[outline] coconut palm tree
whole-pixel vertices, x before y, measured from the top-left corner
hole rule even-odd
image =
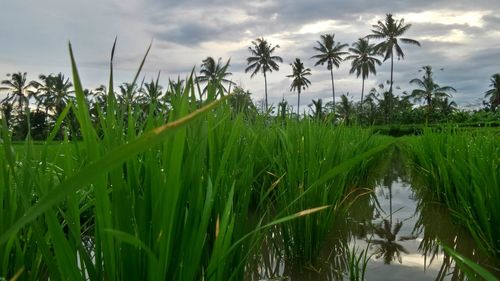
[[[138,99],[140,103],[149,104],[156,106],[162,94],[162,87],[159,83],[160,72],[155,80],[152,79],[149,83],[144,83],[144,86],[139,90],[141,95]]]
[[[364,84],[365,80],[369,75],[371,73],[375,75],[376,71],[375,65],[381,65],[381,61],[375,57],[380,54],[375,50],[374,44],[370,44],[368,39],[359,38],[358,41],[354,43],[352,48],[348,48],[352,55],[346,57],[346,60],[352,60],[350,74],[356,73],[356,77],[362,77],[362,90],[361,95],[360,108],[362,108],[364,92]]]
[[[164,106],[167,108],[169,107],[168,105],[172,103],[172,101],[177,95],[181,95],[184,93],[186,85],[185,80],[180,78],[180,76],[178,76],[176,80],[172,80],[169,78],[168,86],[166,87],[165,92],[161,100]],[[202,98],[201,92],[200,95],[200,102]]]
[[[5,86],[0,87],[0,91],[7,91],[9,94],[2,102],[10,103],[13,107],[17,104],[20,115],[23,115],[25,107],[28,107],[30,98],[36,95],[36,89],[39,85],[39,83],[35,81],[27,81],[27,74],[25,71],[24,73],[18,72],[19,73],[7,74],[7,76],[11,79],[3,80],[0,84]]]
[[[324,120],[326,115],[325,113],[325,109],[323,104],[322,99],[315,100],[313,99],[311,104],[309,106],[311,109],[313,114],[310,116],[317,120]]]
[[[245,70],[246,73],[252,71],[251,78],[257,74],[260,70],[263,73],[265,85],[265,102],[266,112],[268,109],[268,102],[267,79],[267,73],[274,70],[279,72],[279,67],[278,62],[282,63],[283,61],[281,57],[273,55],[274,51],[279,47],[279,45],[273,46],[269,43],[263,38],[258,38],[252,41],[253,47],[249,47],[249,50],[252,56],[247,58],[247,62],[248,66]]]
[[[495,111],[496,109],[500,104],[500,73],[498,73],[491,76],[491,82],[490,87],[493,87],[485,93],[485,98],[489,98],[492,110]]]
[[[215,96],[212,98],[217,98],[218,94],[222,96],[229,91],[224,87],[223,83],[229,84],[229,87],[235,83],[225,78],[233,74],[227,71],[230,63],[230,58],[223,66],[220,57],[216,63],[212,57],[208,57],[202,61],[200,73],[201,75],[196,78],[197,82],[206,82],[207,84],[203,90],[204,95],[211,86],[215,91]]]
[[[341,51],[349,45],[343,44],[334,41],[334,34],[325,34],[320,37],[320,41],[317,41],[317,46],[313,48],[319,53],[311,58],[317,59],[315,66],[327,64],[327,69],[330,70],[332,87],[333,109],[335,108],[335,89],[333,73],[333,66],[339,68],[340,63],[343,59],[342,56],[348,54],[347,52]]]
[[[373,25],[372,33],[365,38],[372,39],[384,40],[375,46],[376,50],[383,54],[384,54],[384,61],[391,59],[391,68],[390,87],[389,91],[392,95],[393,85],[394,55],[395,52],[398,58],[404,59],[404,54],[400,45],[399,42],[406,44],[420,46],[419,42],[413,39],[405,38],[401,38],[402,35],[408,31],[412,24],[405,24],[404,19],[396,20],[393,18],[392,14],[387,14],[384,22],[378,21],[377,25]]]
[[[348,96],[349,94],[345,95],[341,95],[341,99],[340,103],[336,105],[336,111],[346,125],[350,124],[351,118],[354,112],[355,108],[352,101],[350,100],[349,100]]]
[[[378,88],[372,88],[367,98],[374,98],[377,102],[378,106],[378,110],[383,120],[386,124],[391,122],[393,118],[394,113],[395,105],[397,101],[396,97],[386,89],[384,83],[379,83]],[[390,84],[390,81],[387,81],[386,84]]]
[[[119,85],[120,96],[119,94],[118,99],[122,106],[126,109],[134,105],[137,99],[137,95],[138,91],[136,84],[128,83],[126,82]]]
[[[287,76],[288,77],[293,79],[291,84],[290,91],[294,91],[296,90],[298,94],[298,102],[297,113],[300,118],[300,97],[301,91],[306,89],[311,83],[308,79],[307,76],[311,76],[311,72],[310,68],[305,68],[303,64],[299,58],[296,58],[295,63],[291,64],[292,68],[292,74]]]
[[[436,107],[439,108],[442,114],[447,117],[455,111],[457,110],[457,105],[454,101],[450,101],[447,96],[446,98],[434,100],[436,101],[433,102],[436,103]]]
[[[423,66],[421,71],[425,71],[424,76],[420,79],[416,78],[411,80],[409,84],[416,84],[421,89],[416,89],[412,91],[411,96],[415,101],[419,102],[424,99],[427,107],[427,119],[432,111],[432,104],[434,99],[441,99],[452,96],[448,92],[457,92],[453,87],[447,86],[442,87],[435,83],[432,76],[433,75],[431,66]]]
[[[253,113],[257,111],[255,106],[251,98],[251,92],[247,90],[245,90],[241,87],[234,87],[236,88],[232,91],[233,95],[229,98],[228,102],[231,107],[233,111],[233,112],[237,114],[242,113],[246,115]]]
[[[45,106],[46,110],[53,110],[54,116],[58,117],[64,109],[71,98],[70,94],[74,91],[71,90],[72,84],[69,80],[69,78],[65,78],[63,74],[60,73],[56,75],[52,74],[47,76],[45,75],[40,75],[39,78],[42,82],[38,90]]]

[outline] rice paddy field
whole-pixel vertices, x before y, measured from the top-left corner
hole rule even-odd
[[[500,154],[498,130],[473,131],[425,130],[420,135],[397,138],[382,135],[369,128],[335,126],[328,122],[262,116],[251,120],[231,111],[226,97],[199,102],[196,82],[188,77],[184,91],[177,90],[167,114],[118,106],[111,90],[105,108],[100,108],[98,123],[92,123],[76,67],[73,61],[74,84],[77,103],[68,105],[46,142],[25,141],[13,143],[6,125],[2,125],[0,151],[0,280],[402,280],[497,280],[500,276]],[[71,132],[66,131],[64,141],[53,141],[65,115],[72,111],[77,116],[80,139],[70,139]],[[209,89],[209,96],[214,97],[214,89]]]

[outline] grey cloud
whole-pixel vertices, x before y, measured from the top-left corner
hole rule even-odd
[[[184,45],[192,46],[193,45],[198,45],[203,42],[207,41],[212,40],[219,37],[223,31],[221,29],[217,29],[198,23],[186,23],[169,30],[157,33],[155,37],[159,39]]]

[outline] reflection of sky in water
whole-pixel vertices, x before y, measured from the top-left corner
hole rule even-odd
[[[416,199],[411,186],[396,175],[391,173],[379,185],[375,187],[374,194],[378,202],[377,207],[373,210],[368,201],[368,197],[355,202],[351,208],[353,212],[348,220],[347,230],[342,226],[336,229],[340,232],[332,232],[327,239],[320,255],[319,262],[312,267],[295,264],[281,255],[268,244],[263,244],[261,257],[267,257],[266,262],[259,262],[249,267],[255,274],[249,280],[275,280],[304,281],[337,280],[337,274],[341,274],[348,281],[348,273],[342,270],[345,266],[339,266],[332,254],[343,259],[347,258],[345,251],[335,248],[339,241],[351,241],[347,246],[351,249],[358,248],[358,254],[367,247],[367,241],[371,239],[369,254],[376,253],[380,249],[394,249],[402,246],[407,253],[400,250],[401,264],[396,255],[385,255],[392,258],[390,264],[386,264],[382,254],[378,259],[375,254],[370,260],[366,269],[365,280],[385,281],[396,280],[448,280],[459,277],[452,274],[460,273],[440,249],[436,253],[437,247],[436,238],[440,236],[442,241],[450,245],[456,241],[461,250],[474,251],[474,244],[468,235],[464,236],[451,222],[447,210],[432,204],[424,204]],[[424,231],[413,231],[416,225],[426,227],[427,236],[424,240]],[[356,239],[351,235],[349,240],[344,236],[350,232],[356,235],[366,235],[361,239]],[[392,224],[388,232],[384,220],[391,222],[390,212],[392,202]],[[401,227],[394,238],[394,226],[401,222]],[[420,251],[418,247],[427,247],[427,257]],[[390,190],[387,185],[391,186],[392,196],[390,201]],[[279,233],[278,226],[274,233]],[[363,224],[361,228],[356,226]],[[375,233],[380,233],[381,237]]]
[[[417,251],[422,238],[420,237],[404,241],[398,241],[402,237],[407,237],[411,236],[415,225],[418,219],[418,214],[416,214],[416,203],[412,198],[411,186],[398,180],[392,183],[392,196],[393,224],[403,221],[402,229],[397,233],[396,242],[405,248],[410,253],[408,254],[401,252],[402,261],[401,265],[396,259],[390,264],[384,264],[383,258],[376,259],[374,255],[367,268],[366,274],[367,280],[434,280],[438,274],[442,263],[443,255],[439,254],[429,267],[429,259],[427,259],[427,268],[424,267],[425,261],[425,257]],[[382,211],[381,218],[376,219],[372,222],[377,225],[384,219],[389,220],[390,211],[389,188],[377,185],[375,192]],[[356,240],[356,246],[365,248],[367,243],[363,240]],[[379,239],[376,234],[373,239]]]

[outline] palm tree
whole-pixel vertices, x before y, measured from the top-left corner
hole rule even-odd
[[[171,104],[173,99],[178,95],[182,95],[184,93],[186,86],[185,80],[180,78],[178,75],[177,80],[171,80],[169,77],[168,87],[166,87],[165,92],[165,93],[162,98],[162,102],[164,106],[168,108],[168,104]],[[200,92],[200,102],[202,98],[201,93]]]
[[[119,84],[120,95],[118,99],[122,105],[126,109],[132,106],[133,106],[137,99],[136,95],[138,91],[136,84],[128,83],[125,82],[120,85]]]
[[[399,43],[399,42],[412,45],[420,46],[419,42],[415,40],[407,38],[400,38],[411,26],[411,24],[404,24],[404,19],[396,20],[392,17],[392,14],[387,14],[384,22],[378,21],[377,25],[373,25],[372,34],[365,37],[369,39],[378,39],[384,40],[375,46],[375,48],[380,53],[385,55],[384,60],[391,59],[391,70],[390,87],[389,91],[392,95],[393,83],[394,55],[395,51],[398,58],[404,59],[404,54]]]
[[[489,97],[492,110],[495,111],[496,109],[500,104],[500,73],[498,73],[491,76],[491,82],[490,87],[492,87],[492,89],[488,90],[485,94],[485,98]]]
[[[395,96],[392,93],[385,89],[385,85],[382,83],[378,85],[378,91],[377,88],[372,88],[367,98],[374,98],[377,102],[379,111],[382,116],[384,123],[389,123],[393,119],[394,111],[396,100]],[[390,84],[390,80],[385,83]]]
[[[1,101],[4,102],[9,103],[13,106],[17,103],[18,108],[20,115],[23,115],[24,107],[28,107],[30,98],[36,95],[36,89],[39,85],[39,83],[35,81],[27,81],[27,74],[25,71],[24,73],[18,72],[19,73],[7,74],[10,79],[4,80],[0,84],[6,86],[0,87],[0,91],[8,91],[9,93],[7,97]]]
[[[370,125],[374,125],[376,115],[377,111],[377,106],[376,102],[378,101],[376,94],[377,94],[376,91],[370,91],[365,100],[364,104],[367,104],[368,109],[367,116],[368,122]]]
[[[309,106],[312,110],[313,115],[311,116],[317,120],[323,120],[325,117],[325,111],[322,99],[315,100],[313,99],[311,104]]]
[[[422,79],[415,78],[410,81],[410,84],[416,84],[420,89],[413,90],[410,96],[416,101],[425,100],[427,107],[427,119],[432,110],[432,104],[434,99],[441,99],[447,97],[452,97],[447,92],[457,92],[453,87],[447,86],[442,87],[435,83],[432,77],[432,66],[425,66],[421,68],[425,73]]]
[[[251,92],[247,90],[246,91],[241,87],[236,87],[233,91],[233,95],[229,98],[228,102],[231,107],[236,114],[243,113],[247,115],[253,112],[256,112],[256,108],[251,98]]]
[[[272,56],[273,52],[279,47],[279,45],[273,46],[267,42],[264,38],[257,38],[256,40],[252,41],[253,47],[249,47],[249,50],[252,56],[247,58],[247,62],[248,66],[245,70],[245,72],[252,71],[251,78],[255,75],[260,71],[263,73],[265,82],[265,102],[266,112],[268,109],[268,103],[267,80],[267,72],[279,71],[279,66],[276,62],[283,62],[282,58],[278,56]]]
[[[341,99],[340,103],[336,105],[336,110],[344,122],[344,123],[348,125],[350,123],[351,117],[354,111],[354,106],[352,101],[348,99],[348,94],[346,95],[341,95]]]
[[[375,65],[381,65],[381,61],[374,56],[380,55],[375,49],[374,45],[369,43],[368,39],[359,38],[358,41],[353,44],[353,48],[349,48],[349,51],[353,54],[345,58],[348,60],[352,60],[350,74],[356,73],[356,77],[362,76],[362,90],[361,95],[360,108],[362,108],[364,92],[364,84],[365,80],[369,75],[371,73],[375,75],[376,71]]]
[[[347,52],[341,51],[349,45],[343,44],[334,41],[334,34],[325,34],[320,36],[321,40],[317,42],[317,46],[313,48],[319,53],[311,58],[317,59],[315,66],[327,64],[327,69],[330,70],[332,87],[333,105],[333,110],[335,107],[335,90],[333,72],[333,66],[339,68],[340,63],[343,59],[342,60],[342,56],[348,54]]]
[[[156,106],[162,94],[162,87],[163,86],[159,85],[159,81],[160,73],[158,73],[156,80],[151,79],[151,82],[147,83],[144,84],[144,87],[139,90],[142,95],[139,98],[140,103],[149,104]]]
[[[38,76],[43,83],[39,88],[39,92],[43,99],[42,99],[47,111],[52,109],[56,118],[59,116],[64,109],[71,98],[70,95],[73,91],[71,90],[72,84],[69,80],[69,78],[65,78],[63,74],[61,73],[56,75],[52,74],[47,76],[45,75]]]
[[[301,91],[306,89],[311,83],[307,78],[306,76],[310,76],[311,72],[310,68],[305,68],[303,64],[299,58],[296,58],[295,62],[292,64],[292,74],[286,77],[293,78],[290,89],[290,91],[292,91],[296,90],[298,93],[298,104],[297,113],[300,118],[300,110],[299,112],[300,104],[300,97]]]
[[[230,62],[229,58],[225,65],[222,65],[220,57],[216,63],[212,57],[208,57],[202,61],[200,73],[201,75],[196,78],[197,82],[207,82],[207,84],[203,91],[203,95],[211,86],[216,92],[213,98],[217,98],[219,94],[223,96],[225,92],[230,92],[223,86],[223,82],[229,84],[229,87],[235,83],[225,78],[233,73],[227,72]]]
[[[457,110],[457,104],[453,101],[449,101],[448,97],[444,97],[446,98],[436,100],[433,102],[437,103],[437,106],[444,115],[445,116],[447,117],[448,116],[452,113]]]

